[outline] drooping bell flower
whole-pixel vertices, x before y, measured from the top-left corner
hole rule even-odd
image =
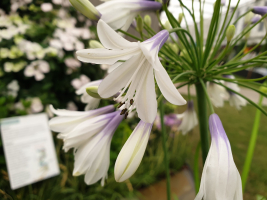
[[[211,136],[211,144],[209,152],[203,169],[200,188],[195,200],[243,200],[242,193],[242,189],[241,178],[237,168],[234,162],[230,144],[224,129],[220,120],[217,114],[212,114],[209,119],[209,125]]]
[[[209,96],[212,103],[215,107],[223,107],[224,105],[224,99],[226,98],[227,94],[227,93],[224,87],[221,86],[217,84],[211,82],[207,82],[207,91]]]
[[[228,90],[227,91],[229,94],[229,98],[228,98],[230,106],[234,106],[235,107],[239,110],[241,109],[241,106],[246,106],[247,102],[246,100],[232,91]],[[225,82],[225,85],[231,89],[237,92],[240,92],[240,88],[239,88],[238,84],[237,84],[233,82]],[[236,78],[232,75],[224,75],[225,78],[234,79]]]
[[[139,117],[143,122],[152,123],[155,119],[157,111],[157,105],[155,89],[154,76],[164,97],[171,103],[177,105],[182,105],[186,103],[185,99],[180,94],[173,84],[169,76],[158,58],[158,53],[160,49],[169,37],[168,31],[164,30],[160,32],[151,38],[141,43],[139,42],[130,42],[126,40],[109,27],[103,20],[99,20],[97,27],[98,35],[101,42],[105,49],[87,49],[76,51],[77,57],[80,61],[90,63],[116,65],[117,67],[100,83],[98,90],[99,95],[103,98],[109,98],[118,92],[123,89],[119,96],[116,98],[120,98],[126,91],[121,103],[125,105],[124,113],[128,113],[132,111],[132,108],[136,108]],[[117,65],[117,61],[121,60],[126,61],[118,66]]]
[[[133,132],[128,139],[121,150],[117,158],[115,165],[115,180],[118,182],[122,182],[131,177],[135,172],[139,166],[144,155],[145,151],[149,138],[151,130],[153,124],[151,123],[146,123],[141,120],[134,130]]]
[[[114,115],[101,131],[96,134],[92,137],[87,140],[80,146],[74,150],[74,165],[73,176],[77,176],[85,174],[84,180],[86,184],[90,185],[95,183],[101,179],[101,185],[104,186],[104,181],[107,177],[107,174],[110,162],[110,146],[113,135],[118,126],[122,120],[124,116],[120,115],[120,110],[113,113]]]
[[[191,100],[192,101],[188,101],[188,105],[187,109],[184,113],[180,114],[177,115],[177,118],[181,120],[182,120],[181,124],[179,125],[178,130],[182,132],[183,136],[184,135],[193,129],[198,123],[197,115],[195,111],[193,101]]]
[[[110,145],[113,134],[124,117],[120,115],[120,111],[111,112],[114,110],[114,106],[108,106],[92,111],[86,111],[82,112],[62,110],[55,110],[51,105],[51,109],[53,113],[60,116],[51,119],[49,123],[52,131],[59,132],[58,138],[62,139],[64,143],[63,148],[66,153],[69,149],[74,148],[74,165],[73,176],[77,176],[85,174],[85,183],[89,185],[93,184],[102,178],[101,184],[103,185],[106,177],[109,166]]]
[[[101,19],[107,23],[111,27],[115,30],[120,29],[127,31],[136,16],[143,11],[158,10],[162,7],[161,3],[153,1],[147,0],[117,0],[107,1],[95,7],[93,5],[89,0],[70,0],[71,4],[79,11],[88,18],[92,20],[96,20]]]

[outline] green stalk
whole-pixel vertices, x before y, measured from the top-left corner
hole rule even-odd
[[[170,179],[169,166],[168,151],[166,143],[167,141],[166,131],[164,121],[164,107],[163,98],[160,102],[160,116],[161,120],[162,138],[162,143],[164,154],[164,159],[166,174],[166,180],[167,184],[166,186],[167,200],[171,200],[171,196]]]
[[[200,185],[199,172],[198,164],[199,158],[199,153],[201,145],[200,141],[197,146],[197,147],[194,158],[194,175],[195,185],[195,189],[196,193],[198,193]]]
[[[197,96],[198,112],[199,126],[201,141],[202,154],[203,164],[204,165],[206,159],[208,154],[209,148],[209,139],[208,134],[209,130],[208,125],[207,106],[207,102],[206,95],[201,83],[197,83],[195,84]]]
[[[252,160],[255,147],[258,133],[260,123],[260,119],[261,111],[257,109],[256,112],[253,128],[251,136],[247,153],[244,166],[243,168],[242,177],[242,186],[244,192],[245,188],[248,176],[249,173]],[[261,94],[258,105],[260,108],[262,105],[263,97]]]

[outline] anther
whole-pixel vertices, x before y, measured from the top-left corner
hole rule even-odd
[[[122,110],[120,114],[120,115],[124,115],[126,113],[127,109],[126,108]]]
[[[118,108],[119,108],[124,104],[126,103],[124,102],[120,102]]]
[[[132,98],[130,101],[131,106],[132,104],[133,106],[133,102],[134,102]]]
[[[127,111],[125,114],[125,117],[123,118],[127,119],[128,113]]]

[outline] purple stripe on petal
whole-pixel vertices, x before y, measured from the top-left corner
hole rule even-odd
[[[161,3],[152,1],[147,1],[141,0],[143,1],[139,1],[138,3],[141,7],[142,8],[135,10],[138,11],[144,11],[153,10],[157,10],[161,9],[162,5]]]
[[[267,12],[267,6],[255,6],[252,10],[252,12],[256,13],[254,14],[265,15]]]
[[[121,111],[116,111],[114,112],[114,116],[111,120],[107,125],[101,132],[104,132],[104,135],[108,135],[113,136],[113,135],[119,124],[120,124],[124,117],[124,115],[120,115]]]
[[[98,115],[99,113],[103,114],[111,112],[115,110],[115,107],[112,105],[108,105],[110,106],[107,106],[97,109],[90,111],[89,110],[90,115]]]
[[[161,48],[167,40],[169,36],[169,32],[166,30],[162,30],[151,38],[143,42],[145,43],[153,41],[153,46],[152,44],[151,50],[158,46],[159,46],[159,51]]]
[[[251,21],[252,24],[254,24],[258,22],[261,18],[260,16],[254,16]]]
[[[222,124],[220,119],[218,115],[214,113],[215,114],[210,115],[209,120],[209,127],[212,139],[215,139],[217,142],[219,139],[219,137],[223,139],[227,145],[229,142],[229,141]]]

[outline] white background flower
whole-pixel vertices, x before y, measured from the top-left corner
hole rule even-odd
[[[26,67],[24,72],[25,76],[30,77],[34,76],[37,82],[38,81],[39,81],[45,78],[44,73],[48,73],[50,70],[50,68],[48,62],[47,62],[43,60],[36,60],[38,61],[33,61],[31,64]]]

